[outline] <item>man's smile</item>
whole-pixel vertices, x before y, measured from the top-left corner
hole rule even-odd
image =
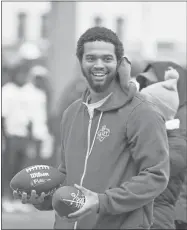
[[[100,72],[92,72],[91,75],[93,76],[94,80],[98,81],[102,81],[106,78],[107,74],[108,73]]]

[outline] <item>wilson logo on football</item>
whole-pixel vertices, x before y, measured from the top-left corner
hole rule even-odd
[[[44,173],[36,172],[38,173],[34,173],[30,174],[31,178],[36,178],[45,177],[49,176],[49,173]]]
[[[79,193],[79,189],[77,193],[78,194],[73,193],[69,194],[71,195],[73,199],[71,200],[67,199],[63,199],[64,203],[68,204],[66,205],[71,205],[75,204],[76,208],[80,209],[81,208],[82,208],[85,202],[85,198],[81,196],[80,198],[79,195],[80,197]]]
[[[38,179],[35,179],[31,181],[31,186],[36,187],[34,186],[40,185],[46,183],[46,182],[51,180],[52,179],[47,179],[42,178]]]

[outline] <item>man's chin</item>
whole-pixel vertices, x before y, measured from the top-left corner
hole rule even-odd
[[[88,82],[90,86],[90,87],[94,92],[99,93],[105,92],[110,86],[111,85],[113,81],[108,81],[94,82],[93,81],[89,83],[90,82]]]
[[[96,85],[98,86],[93,86],[91,87],[94,92],[97,93],[101,93],[105,91],[106,89],[105,85]]]

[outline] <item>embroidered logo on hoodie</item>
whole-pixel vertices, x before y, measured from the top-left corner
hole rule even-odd
[[[110,135],[110,131],[107,127],[106,129],[106,125],[102,126],[102,128],[98,131],[97,135],[97,139],[101,142],[107,137]]]

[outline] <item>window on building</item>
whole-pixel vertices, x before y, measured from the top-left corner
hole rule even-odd
[[[46,13],[47,14],[43,14],[41,17],[41,37],[44,39],[48,38],[48,16],[50,16]]]
[[[98,16],[94,18],[94,26],[102,26],[102,23],[103,21],[101,17]]]
[[[118,17],[116,20],[116,32],[119,37],[121,41],[123,41],[123,37],[124,27],[124,19],[122,17]]]
[[[26,13],[22,12],[19,12],[18,15],[18,39],[21,40],[25,40],[26,34],[26,23],[27,17]]]
[[[157,49],[158,51],[167,50],[174,50],[175,46],[176,45],[172,42],[160,41],[158,42],[157,43]]]

